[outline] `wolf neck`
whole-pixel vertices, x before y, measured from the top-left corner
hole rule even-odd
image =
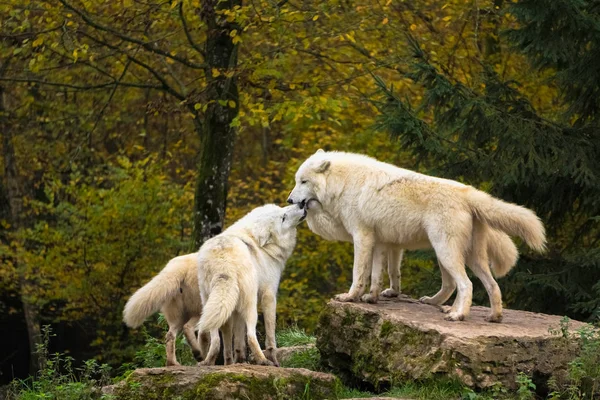
[[[263,246],[263,249],[267,255],[276,261],[280,263],[282,269],[284,268],[288,258],[290,257],[294,246],[291,246],[291,249],[281,245],[277,243],[270,242]],[[295,238],[293,242],[295,246]]]
[[[267,244],[261,248],[267,256],[281,264],[281,268],[283,269],[287,260],[291,255],[295,246],[296,240],[296,235],[294,235],[288,240],[284,241],[285,243],[281,244],[274,235]],[[258,254],[259,244],[247,233],[243,230],[236,230],[231,228],[226,231],[223,234],[237,239],[243,242],[253,254]]]

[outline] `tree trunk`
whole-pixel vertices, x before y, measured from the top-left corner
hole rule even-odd
[[[2,140],[4,163],[4,167],[5,187],[9,210],[6,214],[12,231],[20,229],[23,225],[23,203],[24,193],[19,179],[13,142],[12,132],[8,119],[4,87],[0,87],[0,131],[3,137]],[[19,259],[14,259],[13,261],[19,277],[19,288],[28,334],[30,354],[29,370],[32,375],[36,373],[44,361],[36,351],[42,340],[38,312],[36,305],[31,300],[31,295],[33,287],[31,282],[27,277],[24,265],[21,265]]]
[[[202,126],[198,128],[201,138],[201,151],[199,159],[194,208],[194,246],[197,250],[206,240],[222,232],[227,200],[227,184],[231,166],[236,129],[230,125],[238,113],[238,91],[235,70],[237,63],[237,48],[230,33],[240,27],[234,22],[228,22],[225,15],[217,12],[233,8],[242,4],[241,0],[220,1],[216,0],[208,0],[202,4],[201,16],[208,28],[206,44],[207,82],[206,92],[208,105],[203,120]]]

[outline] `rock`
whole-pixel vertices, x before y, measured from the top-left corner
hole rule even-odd
[[[146,368],[136,370],[123,382],[102,388],[102,393],[112,395],[121,400],[152,400],[181,398],[185,400],[208,399],[213,400],[236,399],[298,399],[307,397],[317,399],[336,399],[340,383],[335,376],[303,369],[269,367],[244,364],[237,364],[228,366]]]
[[[348,381],[361,384],[367,383],[377,388],[386,386],[396,382],[434,378],[440,376],[459,380],[471,387],[485,388],[499,383],[506,387],[514,389],[516,385],[515,380],[519,372],[525,372],[541,389],[551,375],[564,376],[568,363],[577,352],[578,342],[563,337],[559,334],[551,334],[550,329],[560,331],[561,317],[514,310],[504,310],[503,323],[490,323],[483,321],[490,309],[485,307],[472,307],[469,318],[462,322],[445,321],[443,313],[436,307],[419,303],[415,299],[380,300],[379,304],[329,302],[320,316],[316,333],[317,345],[323,362]],[[577,321],[569,321],[568,329],[572,332],[587,325]]]
[[[286,347],[282,347],[277,349],[277,359],[282,366],[292,357],[296,354],[304,352],[312,349],[316,346],[313,344],[305,344],[307,345],[302,345]]]

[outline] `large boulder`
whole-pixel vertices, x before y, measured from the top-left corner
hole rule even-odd
[[[471,387],[486,388],[498,383],[509,388],[515,388],[518,372],[524,372],[542,387],[552,375],[563,377],[568,363],[577,352],[578,343],[560,334],[561,317],[514,310],[504,310],[503,323],[490,323],[483,320],[490,310],[485,307],[472,307],[471,314],[466,321],[458,322],[446,321],[439,308],[409,299],[381,300],[378,304],[329,302],[320,317],[316,333],[318,346],[322,361],[345,379],[358,383],[367,383],[377,388],[404,381],[429,379],[441,376],[459,380]],[[581,322],[569,321],[568,327],[562,324],[563,329],[572,332],[586,326]]]
[[[301,369],[268,367],[245,364],[238,364],[230,366],[182,367],[149,368],[135,370],[127,379],[115,385],[104,387],[101,392],[115,396],[118,400],[169,400],[177,398],[188,400],[208,400],[243,399],[251,400],[288,399],[336,399],[339,388],[339,382],[333,375]]]

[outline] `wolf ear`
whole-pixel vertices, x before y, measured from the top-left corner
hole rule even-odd
[[[318,149],[315,154],[322,153],[325,151],[322,149]]]
[[[323,173],[328,170],[331,164],[331,162],[326,160],[327,161],[323,161],[316,169],[316,172],[319,173]]]
[[[271,234],[269,228],[268,230],[266,226],[260,224],[256,224],[253,228],[252,233],[254,237],[254,239],[258,242],[259,246],[260,247],[264,247],[269,241],[271,237]]]

